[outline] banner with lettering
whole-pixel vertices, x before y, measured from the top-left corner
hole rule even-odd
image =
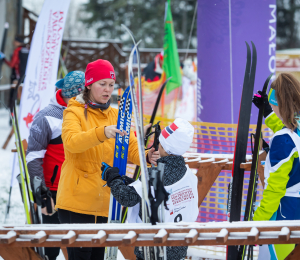
[[[251,47],[251,41],[256,45],[257,53],[257,64],[254,91],[261,90],[265,81],[270,73],[275,73],[276,66],[275,62],[276,40],[276,0],[262,0],[240,1],[198,0],[198,19],[197,23],[198,45],[198,70],[197,93],[197,121],[211,122],[216,123],[237,123],[238,119],[246,61],[246,40]],[[252,110],[251,123],[256,123],[258,111],[253,105]]]
[[[64,28],[67,16],[70,0],[45,0],[35,28],[30,48],[22,94],[19,111],[19,116],[18,114],[21,139],[27,139],[28,141],[29,131],[33,118],[38,112],[48,105],[55,92],[55,84],[57,80],[57,75],[60,51]],[[13,172],[11,185],[13,185],[19,172],[18,161],[17,155],[15,153],[13,161]]]

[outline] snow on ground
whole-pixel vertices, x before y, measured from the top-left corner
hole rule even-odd
[[[11,139],[5,151],[1,148],[10,132],[11,128],[9,125],[9,113],[4,109],[0,109],[0,223],[4,225],[5,211],[10,187],[11,177],[12,154],[11,149],[15,148],[14,142],[14,138]],[[15,185],[12,190],[11,204],[10,213],[7,219],[6,224],[21,224],[25,223],[25,216],[23,206],[19,189],[19,185]]]

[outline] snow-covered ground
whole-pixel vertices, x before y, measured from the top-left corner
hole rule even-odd
[[[15,147],[14,142],[14,136],[10,141],[5,151],[1,148],[7,137],[11,129],[9,125],[9,113],[4,109],[0,109],[0,224],[4,224],[5,213],[7,204],[11,178],[12,153],[11,150]],[[9,214],[6,220],[5,224],[10,224],[14,225],[19,224],[25,224],[25,216],[22,202],[18,185],[17,185],[12,188],[11,202],[11,206]],[[201,247],[193,246],[188,248],[188,255],[189,259],[197,260],[204,259],[225,259],[225,247],[219,246],[218,247],[214,246],[205,246]],[[57,260],[64,260],[64,255],[63,257],[62,251]],[[118,260],[123,260],[124,258],[119,251]],[[1,256],[0,260],[2,260]]]

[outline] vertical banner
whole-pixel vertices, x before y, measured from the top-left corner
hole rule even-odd
[[[41,110],[48,105],[55,92],[55,84],[57,80],[57,75],[60,51],[64,28],[70,2],[70,0],[45,0],[43,7],[38,19],[33,36],[30,48],[26,71],[26,75],[23,87],[18,117],[21,139],[28,139],[30,127],[34,116]],[[16,179],[15,177],[18,173],[18,161],[17,156],[15,153],[13,163],[13,172],[11,186],[12,186]]]
[[[267,0],[263,1],[259,0],[245,1],[221,0],[198,0],[198,19],[197,23],[198,45],[198,70],[197,93],[197,121],[220,123],[237,123],[241,98],[246,61],[246,49],[245,40],[251,45],[251,41],[256,45],[257,53],[257,65],[254,91],[261,90],[266,79],[270,73],[275,73],[276,65],[275,61],[276,41],[276,0]],[[258,110],[252,107],[251,123],[256,123]]]

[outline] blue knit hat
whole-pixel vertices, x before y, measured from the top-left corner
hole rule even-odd
[[[85,76],[84,72],[80,71],[71,71],[62,79],[56,82],[55,86],[59,89],[63,90],[62,91],[62,96],[66,98],[69,98],[77,96],[84,88],[85,82]]]

